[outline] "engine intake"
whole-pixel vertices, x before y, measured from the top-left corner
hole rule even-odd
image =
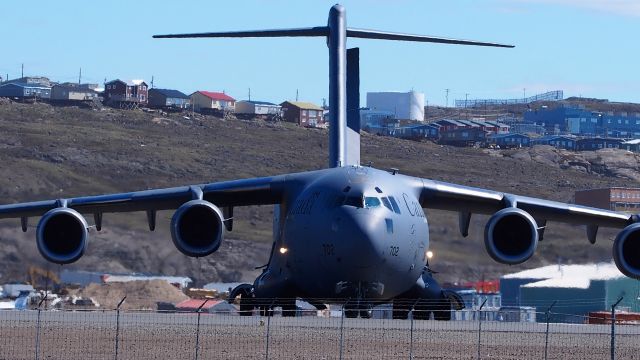
[[[171,233],[173,242],[177,249],[186,255],[192,257],[201,257],[206,256],[216,251],[219,247],[223,238],[223,216],[221,210],[211,203],[203,200],[192,200],[179,207],[172,218],[171,225]]]
[[[77,261],[85,252],[88,236],[88,226],[86,221],[83,216],[73,209],[67,208],[57,208],[49,211],[41,218],[37,226],[37,233],[36,237],[38,250],[45,259],[51,262],[59,264],[68,264]]]
[[[624,228],[616,237],[613,247],[613,258],[618,269],[624,274],[629,277],[640,280],[640,223],[635,223]]]
[[[530,214],[518,208],[505,208],[495,213],[489,220],[485,228],[485,246],[488,253],[495,261],[506,264],[519,264],[529,259],[535,252],[538,242],[539,237],[538,228],[536,222]]]

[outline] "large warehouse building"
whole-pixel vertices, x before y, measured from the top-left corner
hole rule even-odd
[[[622,274],[613,263],[602,263],[583,265],[552,265],[511,274],[505,275],[500,279],[500,289],[503,306],[528,306],[535,307],[538,313],[545,313],[555,300],[551,321],[584,323],[585,317],[589,312],[610,310],[612,305],[622,296],[623,300],[618,309],[636,312],[640,310],[640,281],[629,278]],[[541,315],[538,319],[545,319]]]
[[[424,93],[413,91],[408,92],[367,92],[367,109],[388,112],[395,115],[395,119],[404,120],[411,120],[424,121],[424,108],[425,98]]]

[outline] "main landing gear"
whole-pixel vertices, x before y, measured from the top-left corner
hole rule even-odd
[[[345,303],[343,309],[345,318],[356,318],[359,316],[362,318],[367,319],[371,318],[373,314],[373,306],[371,303],[367,303],[363,302],[354,301]]]

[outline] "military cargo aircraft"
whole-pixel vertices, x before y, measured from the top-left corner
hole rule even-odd
[[[101,230],[103,213],[143,211],[147,213],[150,231],[155,229],[157,211],[175,210],[170,225],[172,240],[179,251],[190,257],[204,257],[219,249],[225,233],[233,229],[233,211],[236,206],[271,205],[275,207],[273,223],[273,245],[268,263],[254,283],[241,285],[232,291],[231,298],[240,295],[240,313],[249,316],[256,307],[268,316],[274,307],[281,307],[284,315],[295,315],[295,298],[305,299],[321,309],[325,302],[342,301],[348,317],[369,317],[372,305],[392,301],[394,318],[406,318],[411,310],[419,310],[413,318],[425,318],[432,313],[436,319],[449,320],[451,307],[460,308],[462,301],[453,293],[441,289],[428,269],[429,227],[423,208],[451,210],[459,213],[461,234],[467,236],[471,213],[492,214],[485,227],[484,238],[487,252],[495,261],[506,264],[520,264],[532,256],[548,222],[555,221],[586,225],[588,240],[594,244],[598,227],[622,228],[613,245],[613,257],[618,268],[627,276],[640,280],[640,216],[469,187],[399,174],[396,170],[386,171],[360,165],[358,49],[346,49],[347,37],[483,46],[512,47],[508,45],[426,36],[347,28],[345,7],[336,4],[330,9],[328,25],[313,28],[167,35],[154,36],[158,38],[260,37],[315,36],[326,37],[329,50],[330,147],[328,169],[275,176],[125,193],[52,200],[0,206],[0,218],[20,218],[23,231],[27,231],[29,217],[40,217],[36,232],[37,247],[44,258],[56,264],[70,264],[82,256],[87,246],[89,225],[84,215],[93,215],[96,229]]]

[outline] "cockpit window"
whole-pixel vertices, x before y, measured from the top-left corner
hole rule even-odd
[[[365,197],[364,202],[364,207],[367,208],[373,208],[381,206],[381,200],[376,197]]]
[[[389,196],[389,201],[390,201],[393,208],[393,211],[398,214],[401,214],[400,209],[394,197],[393,196]]]
[[[344,203],[344,205],[350,206],[354,206],[360,208],[364,207],[363,200],[363,198],[361,197],[357,197],[354,196],[350,197],[346,197]]]
[[[394,211],[392,206],[388,198],[386,197],[382,197],[381,199],[384,206],[389,209],[389,210],[393,212]]]

